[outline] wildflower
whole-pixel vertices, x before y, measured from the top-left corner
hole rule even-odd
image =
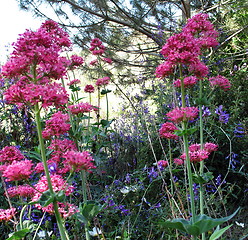
[[[218,32],[214,30],[214,26],[213,25],[208,19],[208,14],[200,13],[190,18],[192,19],[188,19],[187,23],[183,29],[183,32],[186,32],[192,34],[197,40],[197,41],[201,47],[202,48],[206,48],[215,47],[218,45],[218,41],[216,39],[218,35]]]
[[[14,161],[9,165],[7,166],[2,175],[7,178],[6,181],[16,181],[25,180],[29,178],[32,172],[32,167],[33,165],[31,160],[25,160],[21,161]]]
[[[71,81],[66,85],[70,86],[80,84],[80,80],[79,79],[75,79]]]
[[[201,145],[199,144],[193,144],[189,146],[189,151],[193,152],[194,151],[199,151],[201,147]]]
[[[234,131],[235,137],[244,137],[245,133],[245,130],[243,126],[241,125],[243,124],[237,124]]]
[[[215,109],[215,112],[218,116],[219,114],[219,121],[223,123],[227,123],[230,117],[228,113],[225,112],[227,111],[223,111],[223,105],[220,105],[219,107]]]
[[[101,229],[100,229],[96,227],[95,227],[91,230],[93,231],[89,231],[89,234],[94,237],[97,236],[101,235],[102,233]]]
[[[57,193],[60,191],[64,191],[65,195],[68,196],[73,192],[74,188],[73,186],[66,183],[64,179],[60,175],[56,174],[52,174],[51,177],[52,186],[55,193]],[[32,199],[33,202],[37,201],[41,197],[42,193],[48,190],[48,185],[46,176],[42,176],[44,177],[41,177],[37,184],[35,185],[35,189],[37,189],[37,191]],[[73,205],[67,202],[63,203],[58,202],[59,211],[61,214],[63,218],[65,218],[72,215],[73,214],[78,211],[76,207]],[[39,204],[35,204],[35,207],[51,214],[55,213],[54,212],[53,205],[51,202],[48,206],[44,207],[43,207]]]
[[[16,208],[12,208],[8,209],[0,209],[0,222],[3,221],[8,221],[14,217],[16,213]]]
[[[86,113],[91,111],[92,109],[93,111],[93,106],[91,104],[87,103],[78,103],[80,104],[72,105],[68,106],[68,109],[69,107],[71,113],[77,115],[80,113]]]
[[[59,112],[53,114],[50,119],[46,121],[46,126],[42,133],[43,138],[48,139],[49,139],[53,136],[59,136],[62,134],[64,134],[69,131],[70,127],[69,120],[69,116],[66,114],[61,114],[63,113],[59,111]]]
[[[16,83],[10,86],[4,93],[5,100],[10,104],[17,104],[20,108],[24,105],[30,105],[32,106],[38,103],[41,103],[43,108],[44,107],[46,108],[53,105],[57,108],[58,108],[64,105],[68,102],[68,95],[66,91],[62,86],[61,84],[55,83],[48,83],[44,85],[42,84],[35,84],[30,82],[26,82],[21,80]]]
[[[73,171],[79,171],[81,170],[90,171],[90,169],[92,169],[96,168],[96,167],[93,162],[94,160],[91,156],[89,152],[86,151],[82,152],[72,151],[68,151],[62,156],[65,158],[64,163],[65,167],[67,165]]]
[[[109,83],[110,78],[108,77],[105,77],[97,79],[96,84],[98,87],[105,85],[108,85]]]
[[[98,59],[93,59],[95,60],[92,60],[89,64],[93,66],[97,64],[98,63]]]
[[[1,151],[0,149],[0,162],[5,163],[12,163],[14,161],[20,161],[25,159],[24,155],[21,152],[17,147],[13,146],[8,146],[4,147]]]
[[[96,38],[92,39],[92,40],[90,44],[91,46],[89,50],[91,51],[93,55],[102,55],[105,51],[105,47],[103,45],[101,40],[97,38]]]
[[[71,70],[76,68],[77,67],[81,66],[84,62],[84,59],[81,57],[76,55],[72,55],[70,59],[71,61],[70,66],[69,64],[69,69],[71,69]]]
[[[188,76],[190,77],[185,77],[183,80],[184,86],[185,88],[189,88],[193,86],[197,83],[198,79],[197,78],[193,76]],[[182,80],[178,79],[174,81],[173,84],[174,86],[179,88],[180,86],[181,88],[181,81]]]
[[[157,163],[158,166],[163,169],[164,168],[168,166],[168,161],[163,160],[159,160]]]
[[[5,77],[9,78],[28,75],[32,78],[37,78],[38,79],[44,76],[50,78],[59,79],[65,75],[68,61],[63,57],[59,57],[59,53],[65,48],[72,46],[68,34],[60,28],[56,22],[49,20],[42,24],[40,28],[36,31],[27,30],[18,38],[16,43],[13,44],[14,50],[11,55],[9,60],[2,68],[2,73]],[[29,66],[33,66],[37,66],[36,76],[35,76]]]
[[[209,79],[210,84],[213,88],[215,86],[219,87],[225,91],[230,90],[231,86],[231,84],[228,79],[220,75],[217,75],[219,76],[209,78],[208,81]]]
[[[76,152],[77,148],[76,143],[74,141],[67,139],[62,139],[64,140],[58,139],[53,139],[51,142],[51,143],[48,148],[54,151],[50,154],[52,154],[52,156],[61,156],[66,152],[71,150],[75,150]]]
[[[84,89],[85,92],[92,93],[96,90],[95,89],[93,85],[86,85]]]
[[[108,58],[103,58],[103,62],[104,61],[110,64],[112,63],[112,59]]]
[[[176,158],[173,160],[176,165],[183,165],[184,164],[184,160],[180,158]]]
[[[208,142],[204,144],[204,150],[205,150],[210,153],[214,151],[217,151],[218,149],[218,145],[211,143]]]
[[[10,198],[17,197],[17,196],[26,197],[33,197],[35,193],[35,192],[34,188],[33,188],[28,185],[21,185],[17,186],[11,187],[7,189],[7,192]]]
[[[165,62],[159,65],[156,69],[156,77],[161,78],[163,78],[173,73],[173,72],[175,65],[174,63],[173,65],[173,63],[169,61],[165,61]]]
[[[160,137],[164,138],[173,139],[177,139],[178,137],[178,136],[174,134],[174,131],[179,129],[174,125],[174,124],[170,122],[167,122],[163,124],[162,125],[159,131]]]
[[[178,123],[184,121],[189,121],[193,120],[198,116],[198,112],[199,112],[198,108],[194,107],[191,107],[179,108],[178,107],[174,109],[166,114],[169,120],[171,120],[173,122]]]

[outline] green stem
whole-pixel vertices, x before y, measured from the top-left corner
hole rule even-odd
[[[200,141],[201,149],[203,149],[203,140],[204,142],[203,135],[203,115],[202,104],[200,101],[199,108],[199,119],[200,137]],[[199,195],[200,201],[200,213],[201,215],[204,214],[204,192],[203,185],[204,184],[200,183]],[[199,98],[201,102],[202,96],[202,79],[200,79],[199,82]],[[201,161],[200,163],[200,167],[199,172],[200,176],[203,176],[204,170],[204,161]],[[205,240],[205,233],[202,233],[202,240]]]
[[[38,136],[40,147],[41,156],[47,180],[49,190],[51,195],[55,195],[52,185],[51,179],[49,171],[48,166],[46,159],[46,152],[45,147],[44,140],[42,136],[42,132],[41,121],[39,105],[37,103],[34,107],[35,118],[36,122]],[[56,200],[56,198],[53,202],[54,211],[57,223],[61,237],[61,240],[69,240],[69,237],[64,226],[61,216],[58,210],[58,204]]]
[[[82,185],[83,197],[83,201],[85,205],[87,202],[87,198],[86,183],[86,172],[84,171],[81,172],[82,181]],[[89,229],[89,223],[88,223],[84,225],[85,230],[86,240],[90,240]]]
[[[107,122],[109,119],[109,106],[108,95],[106,92],[106,109],[107,107],[106,111],[107,111],[106,113],[107,117],[106,115]]]
[[[193,179],[192,175],[191,164],[189,154],[189,150],[188,137],[187,135],[183,135],[184,149],[186,156],[186,162],[188,181],[190,197],[190,205],[192,217],[193,222],[195,222],[196,218],[195,203],[194,199],[193,184]],[[182,67],[180,64],[179,68],[181,83],[181,94],[182,108],[186,108],[185,94],[186,96],[185,92],[184,81],[182,71]],[[187,122],[183,120],[182,125],[183,130],[186,130],[187,128]]]

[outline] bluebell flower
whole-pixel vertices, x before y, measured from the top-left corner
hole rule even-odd
[[[215,112],[218,116],[219,114],[219,121],[226,124],[229,120],[230,116],[227,112],[226,114],[226,111],[223,111],[223,105],[220,105],[219,107],[215,109]]]
[[[240,123],[236,125],[234,132],[235,137],[244,137],[245,132],[243,127],[242,124],[240,124]]]

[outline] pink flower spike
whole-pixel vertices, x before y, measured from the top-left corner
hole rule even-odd
[[[20,161],[25,159],[24,155],[21,153],[19,149],[14,146],[7,146],[3,148],[0,152],[0,162],[7,163],[12,163],[14,161]]]
[[[7,178],[6,181],[17,181],[29,179],[33,171],[32,168],[33,164],[31,160],[24,160],[22,161],[14,161],[9,165],[7,166],[2,175]]]
[[[218,145],[217,145],[213,143],[208,143],[208,142],[204,144],[204,150],[210,153],[214,151],[217,151],[218,149]]]
[[[93,110],[93,106],[91,104],[87,103],[78,103],[80,104],[72,105],[68,106],[68,107],[72,114],[79,115],[77,114],[83,113],[87,113]]]
[[[109,83],[110,77],[105,77],[97,79],[96,84],[96,85],[100,87],[101,86],[110,84]]]
[[[184,160],[180,158],[175,158],[174,161],[175,164],[178,165],[183,165],[184,164]]]
[[[218,76],[209,78],[210,85],[213,87],[219,87],[225,91],[230,90],[231,86],[231,84],[228,79],[223,76],[219,75]]]
[[[86,151],[82,152],[73,151],[69,151],[65,153],[63,157],[65,158],[64,162],[64,166],[65,165],[69,166],[71,170],[76,171],[84,170],[90,172],[90,169],[93,169],[97,167],[93,164],[94,160],[91,156],[89,152]]]
[[[84,91],[90,93],[94,93],[95,89],[93,85],[86,85],[84,89]]]
[[[175,132],[173,131],[177,130],[179,129],[174,125],[174,124],[170,122],[167,122],[163,124],[162,125],[159,131],[160,137],[170,139],[176,139],[179,137],[173,133]]]
[[[75,79],[71,81],[66,85],[70,86],[79,84],[82,82],[78,79]]]
[[[16,213],[16,208],[12,208],[8,209],[0,209],[0,222],[3,221],[8,221],[14,217]]]
[[[179,108],[178,107],[174,109],[166,114],[169,120],[174,122],[177,123],[184,121],[191,121],[195,119],[198,115],[199,109],[195,107],[191,107]]]
[[[198,81],[198,79],[197,78],[193,76],[189,76],[189,77],[184,78],[183,83],[184,83],[184,87],[187,88],[189,88],[195,85]],[[179,88],[180,86],[181,88],[181,81],[182,80],[178,79],[174,81],[173,84],[174,86]]]
[[[157,164],[158,166],[164,168],[168,166],[168,161],[163,160],[159,160]]]

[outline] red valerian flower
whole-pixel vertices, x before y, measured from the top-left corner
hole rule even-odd
[[[209,78],[210,85],[213,87],[219,87],[225,91],[230,90],[231,86],[231,84],[229,80],[223,76],[219,75],[218,76]]]
[[[178,123],[184,121],[191,121],[195,119],[198,115],[199,110],[198,109],[197,107],[190,107],[180,108],[178,107],[174,109],[166,114],[169,120],[173,122]]]
[[[179,129],[174,125],[174,124],[170,122],[165,122],[167,123],[162,124],[161,128],[159,130],[160,137],[170,139],[177,139],[178,137],[178,136],[174,134],[174,131]]]
[[[0,222],[3,221],[8,221],[14,217],[16,213],[16,208],[12,208],[8,209],[0,209]]]
[[[96,85],[100,87],[101,86],[110,84],[109,83],[110,77],[105,77],[97,79],[96,84]]]
[[[82,152],[72,151],[68,151],[62,156],[65,158],[64,163],[64,165],[69,166],[69,168],[73,171],[77,171],[84,170],[89,172],[92,168],[93,169],[97,167],[93,164],[94,160],[89,152],[86,151]]]
[[[9,165],[6,168],[3,172],[2,176],[5,177],[6,177],[6,181],[17,181],[29,179],[33,171],[32,168],[33,164],[31,160],[23,160],[21,161],[14,161]]]
[[[86,85],[84,89],[84,91],[90,93],[94,93],[95,89],[93,85]]]
[[[3,148],[0,152],[0,162],[5,163],[12,163],[14,161],[20,161],[25,159],[25,157],[21,152],[19,149],[14,146],[7,146]]]
[[[44,139],[49,139],[53,136],[59,136],[64,134],[68,132],[70,128],[69,118],[68,114],[63,114],[63,113],[59,111],[60,112],[54,113],[51,117],[51,119],[47,120],[46,123],[45,129],[43,130],[42,135]]]
[[[87,103],[81,103],[77,104],[68,106],[69,109],[71,113],[77,115],[81,113],[87,113],[93,110],[93,106],[91,104]]]

